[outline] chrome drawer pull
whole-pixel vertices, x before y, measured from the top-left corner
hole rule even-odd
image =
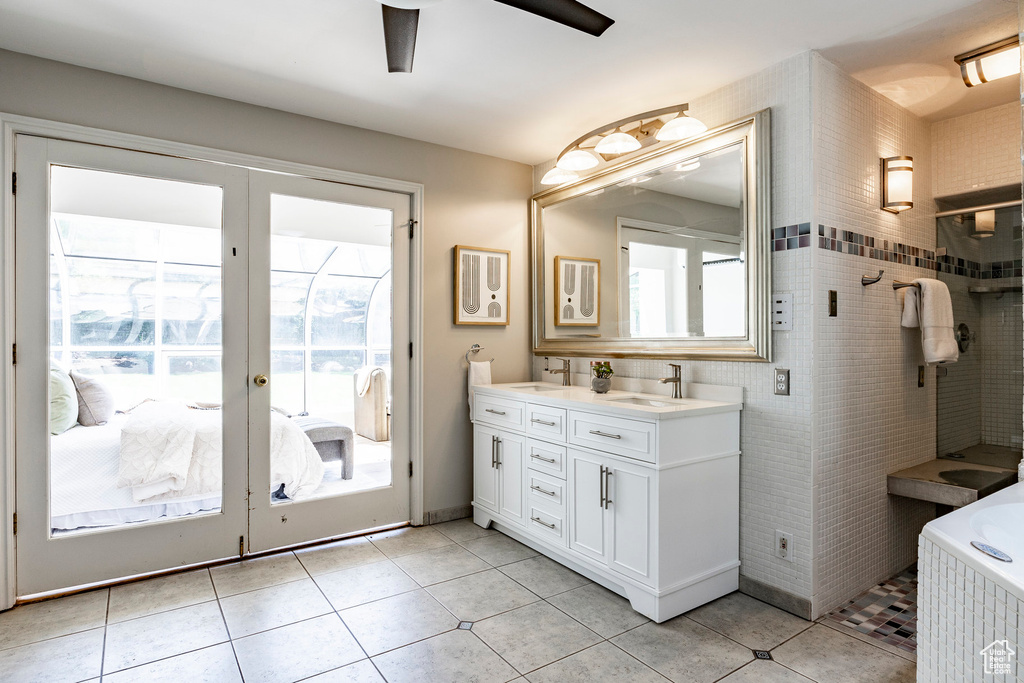
[[[543,489],[536,485],[531,485],[531,489],[553,497],[557,495],[555,492],[551,492]]]
[[[532,418],[530,422],[540,424],[547,426],[556,427],[558,423],[554,422],[550,422],[536,418]]]
[[[621,435],[607,433],[596,430],[590,430],[589,434],[591,434],[608,438],[621,439]]]
[[[548,523],[537,517],[531,517],[532,521],[534,521],[553,530],[557,529],[556,525]]]
[[[612,471],[610,467],[606,467],[605,470],[605,484],[604,488],[605,492],[604,497],[604,509],[608,509],[609,506],[612,502],[610,498],[610,478],[612,475]]]
[[[553,464],[557,464],[557,460],[552,458],[548,458],[535,454],[531,453],[531,457],[539,460]]]
[[[497,436],[492,435],[492,468],[497,468]]]
[[[484,410],[486,412],[498,415],[505,416],[507,412],[494,410],[489,408],[488,408]]]

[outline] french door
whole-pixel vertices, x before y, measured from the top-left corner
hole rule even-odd
[[[26,595],[243,554],[409,520],[409,368],[407,354],[391,352],[408,344],[409,196],[199,161],[18,134],[15,147],[18,193],[16,198],[15,425],[16,432],[17,594]]]

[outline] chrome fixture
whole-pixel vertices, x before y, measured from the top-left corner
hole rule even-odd
[[[973,87],[994,80],[1018,74],[1020,73],[1020,46],[1018,36],[1014,35],[1008,38],[956,56],[954,60],[960,67],[963,80],[967,87]]]
[[[863,275],[861,281],[862,286],[867,286],[879,282],[884,274],[884,270],[879,269],[877,276],[873,276]]]
[[[571,360],[569,359],[558,358],[557,360],[561,361],[563,365],[561,369],[555,370],[548,370],[549,373],[555,375],[562,375],[562,386],[571,386]]]
[[[540,183],[544,185],[558,185],[577,179],[579,171],[586,171],[615,158],[660,143],[673,142],[695,137],[705,132],[708,128],[704,123],[688,115],[688,104],[681,104],[635,115],[590,131],[566,147],[557,157],[556,166],[546,173]]]
[[[910,282],[910,283],[898,281],[894,281],[892,286],[894,290],[903,289],[903,288],[914,287],[920,289],[920,285],[914,282]]]
[[[672,370],[672,377],[660,378],[658,381],[663,384],[672,384],[672,399],[682,399],[681,388],[681,366],[677,364],[669,364],[669,366]]]
[[[882,193],[881,206],[882,210],[897,214],[913,207],[913,158],[909,156],[896,156],[880,159]]]
[[[467,352],[465,356],[467,363],[471,362],[470,358],[470,354],[475,354],[485,349],[478,344],[473,344]],[[488,363],[494,363],[494,358],[487,360]]]

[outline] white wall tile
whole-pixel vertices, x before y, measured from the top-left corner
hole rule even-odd
[[[1000,106],[935,123],[932,127],[932,152],[935,166],[933,193],[937,198],[987,188],[1021,184],[1020,142],[1021,138],[1021,109],[1018,103],[1013,102]]]

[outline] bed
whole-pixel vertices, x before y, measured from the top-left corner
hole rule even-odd
[[[222,414],[216,410],[193,410],[179,403],[161,401],[142,404],[127,415],[119,413],[104,425],[86,427],[79,425],[51,438],[51,528],[57,532],[146,521],[219,509],[221,501]],[[301,428],[283,414],[271,413],[271,491],[281,490],[289,499],[300,500],[310,496],[320,485],[325,470],[320,456]]]

